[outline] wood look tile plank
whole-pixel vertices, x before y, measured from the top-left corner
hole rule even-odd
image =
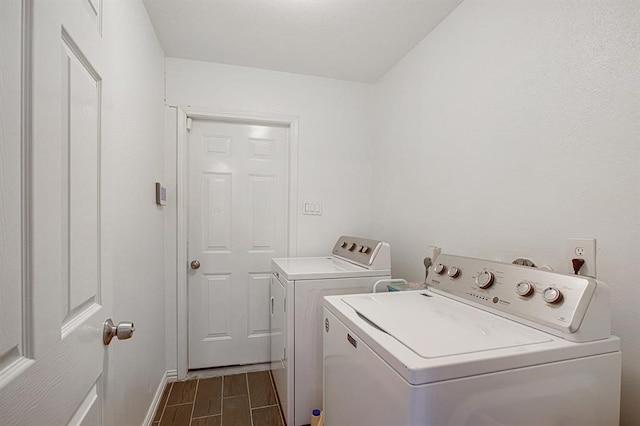
[[[242,396],[223,398],[222,426],[251,426],[252,424],[251,415],[249,405],[248,396]]]
[[[224,387],[223,394],[224,398],[244,395],[248,395],[246,373],[233,375],[224,376],[223,381]]]
[[[255,408],[269,406],[277,404],[277,400],[273,388],[270,375],[268,371],[263,371],[261,372],[256,372],[248,373],[249,394],[250,398],[251,408]]]
[[[194,402],[197,384],[197,380],[188,380],[190,381],[178,382],[173,383],[172,388],[167,401],[167,406]]]
[[[198,387],[195,399],[195,403],[193,417],[203,417],[217,415],[221,414],[222,404],[222,377],[214,377],[216,378],[202,379],[199,380]]]
[[[154,423],[160,421],[162,413],[165,407],[170,391],[171,391],[172,383],[167,383],[164,390],[160,401],[157,408],[156,407],[156,412],[154,417],[153,420]]]
[[[191,413],[193,408],[193,403],[184,404],[169,406],[166,407],[159,426],[184,426],[190,424],[191,417]]]
[[[252,410],[253,426],[283,426],[283,424],[280,413],[279,407],[277,405],[275,406],[265,407]]]
[[[203,417],[197,418],[193,418],[191,421],[191,426],[220,426],[221,424],[221,415],[217,415],[215,416]]]

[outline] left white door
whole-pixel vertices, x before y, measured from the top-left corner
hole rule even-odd
[[[8,195],[15,184],[30,201],[22,210],[21,223],[29,232],[18,241],[27,249],[25,258],[14,254],[16,261],[23,261],[22,279],[4,280],[1,284],[0,320],[7,319],[0,328],[0,423],[12,425],[57,425],[68,424],[99,425],[103,423],[106,348],[102,342],[102,324],[111,314],[111,286],[101,271],[103,244],[101,236],[101,139],[104,42],[101,35],[102,0],[23,0],[21,4],[32,11],[31,44],[31,113],[24,116],[32,134],[30,146],[21,156],[28,156],[29,173],[24,181],[14,174],[12,180],[0,181],[0,195]],[[3,241],[2,254],[10,258],[12,249]]]

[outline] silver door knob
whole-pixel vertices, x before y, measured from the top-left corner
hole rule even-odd
[[[103,331],[103,341],[104,345],[109,345],[113,337],[117,337],[119,340],[123,340],[131,338],[135,330],[133,322],[120,322],[116,327],[110,318],[104,322]]]
[[[199,269],[200,267],[201,266],[199,261],[198,260],[194,260],[190,262],[190,267],[195,270]]]

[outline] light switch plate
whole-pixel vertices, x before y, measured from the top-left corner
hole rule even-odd
[[[318,202],[314,201],[304,201],[303,204],[303,208],[302,213],[305,215],[322,215],[322,204]]]
[[[156,196],[156,204],[163,206],[166,205],[167,198],[166,187],[163,187],[160,182],[156,182],[155,184]]]

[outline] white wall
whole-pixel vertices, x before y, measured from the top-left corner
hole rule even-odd
[[[170,58],[166,59],[166,103],[171,106],[189,106],[226,111],[271,113],[296,116],[298,120],[298,214],[295,218],[297,230],[297,256],[325,255],[329,253],[337,238],[343,234],[369,236],[371,196],[371,134],[370,126],[372,85],[235,66]],[[175,159],[166,158],[165,163],[169,197],[168,207],[175,210]],[[175,268],[168,270],[167,299],[168,318],[174,322],[175,311]],[[301,203],[306,200],[322,202],[322,216],[301,215]],[[166,217],[167,249],[175,248],[175,217],[173,211]],[[168,342],[168,369],[175,369],[175,330],[167,330]],[[175,155],[175,129],[168,125],[167,155]],[[175,252],[166,251],[167,261],[176,260]]]
[[[476,0],[464,2],[376,85],[373,190],[372,225],[377,237],[389,240],[393,249],[393,275],[419,281],[424,275],[422,260],[427,245],[441,245],[446,252],[508,261],[523,255],[566,273],[569,264],[565,252],[566,237],[597,237],[597,273],[612,288],[613,332],[622,338],[623,359],[622,424],[640,424],[640,262],[640,10],[636,1],[576,1]]]
[[[109,45],[108,60],[109,67],[104,78],[104,138],[102,142],[104,187],[103,231],[114,253],[107,266],[114,285],[113,322],[131,320],[137,329],[132,340],[112,343],[109,348],[108,388],[106,396],[112,409],[104,412],[106,424],[119,425],[141,425],[166,368],[165,363],[165,311],[163,257],[163,222],[164,210],[155,204],[155,182],[162,180],[164,170],[163,139],[164,56],[142,3],[138,1],[117,0],[104,2],[103,36]]]
[[[298,255],[321,255],[327,253],[342,233],[366,234],[369,230],[371,159],[370,147],[371,135],[369,127],[371,85],[235,66],[170,58],[166,59],[166,100],[168,105],[202,107],[223,110],[285,114],[297,116],[299,120],[298,190],[299,206],[305,200],[320,201],[324,207],[322,216],[298,216]]]

